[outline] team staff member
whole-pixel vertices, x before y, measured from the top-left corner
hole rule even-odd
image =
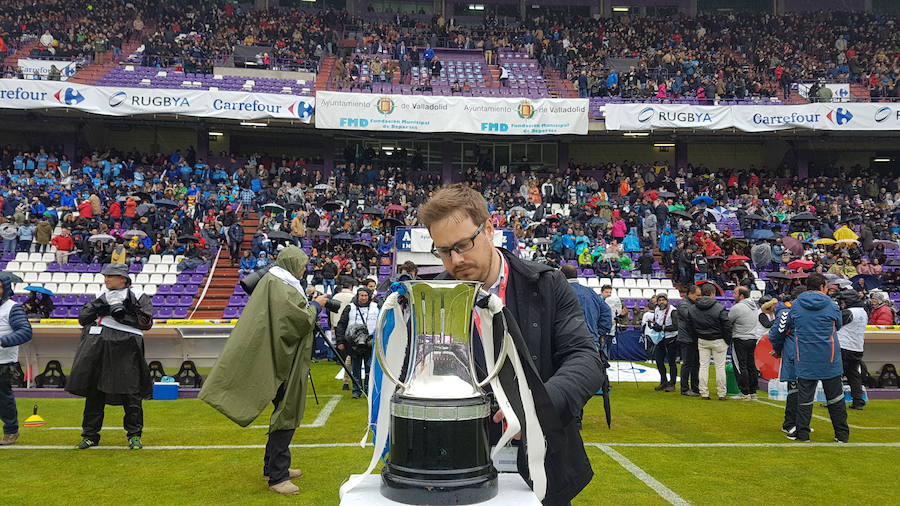
[[[548,449],[545,465],[548,481],[544,505],[568,504],[590,481],[593,475],[579,431],[579,421],[584,405],[603,384],[605,372],[578,304],[578,300],[561,273],[545,265],[521,260],[507,251],[493,246],[493,229],[485,200],[482,195],[465,185],[452,185],[440,189],[419,209],[419,219],[429,230],[433,243],[433,251],[442,261],[448,276],[458,279],[483,282],[485,289],[502,299],[520,326],[532,362],[540,377],[556,413],[542,413],[543,417],[557,415],[561,426],[558,443]],[[525,446],[519,446],[519,472],[527,471],[523,454]],[[503,420],[502,410],[493,417],[497,424]]]
[[[691,308],[700,296],[701,291],[699,286],[690,284],[686,296],[677,307],[676,315],[678,319],[677,342],[679,343],[682,362],[681,381],[681,394],[686,396],[695,397],[699,396],[699,351],[696,336],[692,335],[688,328],[687,322]]]
[[[32,328],[22,307],[13,300],[12,280],[7,273],[0,273],[0,419],[3,423],[3,437],[0,441],[0,447],[15,444],[19,436],[18,417],[15,398],[12,391],[12,386],[19,380],[18,357],[18,347],[32,339]]]
[[[595,343],[599,349],[601,337],[607,335],[611,324],[611,310],[602,297],[593,290],[577,282],[577,272],[574,266],[567,264],[561,267],[560,270],[566,278],[571,287],[574,291],[584,314],[586,324],[594,339]]]

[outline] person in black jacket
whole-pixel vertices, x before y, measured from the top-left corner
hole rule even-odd
[[[701,296],[688,311],[687,326],[690,333],[698,339],[699,363],[699,388],[701,397],[705,400],[710,400],[708,387],[709,361],[712,355],[716,370],[716,379],[717,393],[719,400],[726,400],[726,390],[725,364],[728,347],[731,340],[732,326],[724,306],[715,299],[716,288],[711,283],[706,283],[701,288]]]
[[[678,320],[677,335],[677,341],[679,345],[682,362],[681,381],[681,394],[686,396],[693,397],[699,396],[699,353],[696,337],[691,334],[687,324],[690,309],[700,295],[700,287],[696,285],[689,285],[686,296],[677,307],[676,316]]]
[[[509,252],[493,246],[494,230],[484,197],[466,185],[457,184],[441,188],[419,209],[419,219],[429,230],[433,243],[433,254],[440,258],[447,272],[443,277],[484,282],[484,289],[502,300],[520,328],[527,348],[518,350],[528,370],[533,366],[539,377],[534,384],[528,382],[537,406],[546,406],[550,409],[536,409],[542,426],[558,426],[560,430],[546,434],[547,453],[544,464],[547,478],[547,488],[543,505],[567,505],[591,480],[593,474],[579,431],[582,411],[585,405],[605,381],[605,368],[584,320],[577,298],[561,273],[545,265],[521,260]],[[519,448],[519,473],[528,478],[528,469],[524,456],[529,443],[523,436],[523,443]],[[505,417],[501,410],[493,415],[494,424],[499,424]]]

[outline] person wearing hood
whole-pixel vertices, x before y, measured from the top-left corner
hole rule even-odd
[[[847,415],[841,378],[843,373],[840,344],[837,332],[842,327],[843,319],[839,306],[825,293],[827,280],[821,273],[813,273],[806,280],[806,291],[799,295],[789,309],[783,310],[777,315],[775,324],[769,333],[775,355],[785,357],[782,363],[782,375],[797,377],[797,397],[796,430],[786,431],[790,439],[806,442],[810,439],[810,423],[817,383],[821,380],[826,399],[826,403],[833,426],[835,441],[845,443],[849,441],[850,430],[847,421]],[[789,370],[785,372],[785,361],[789,364]]]
[[[760,335],[758,331],[760,310],[756,303],[750,297],[750,290],[745,286],[741,286],[734,289],[735,305],[728,311],[728,318],[732,326],[734,356],[737,367],[737,378],[741,394],[739,398],[743,400],[755,400],[757,396],[756,392],[758,387],[758,371],[755,364],[755,348]]]
[[[19,436],[18,416],[15,398],[12,390],[13,386],[18,386],[19,379],[18,347],[32,339],[32,328],[28,320],[24,309],[12,299],[13,292],[12,279],[7,273],[0,273],[0,419],[3,423],[3,436],[0,440],[0,447],[15,444]]]
[[[53,228],[47,218],[50,213],[45,213],[45,215],[38,221],[35,232],[35,237],[34,241],[36,244],[35,251],[43,254],[48,251],[48,246],[52,236]]]
[[[281,494],[296,495],[300,489],[289,480],[303,476],[299,470],[291,469],[290,441],[303,416],[307,395],[307,380],[314,338],[315,308],[309,304],[300,280],[306,273],[308,256],[297,247],[289,246],[280,251],[273,267],[261,278],[253,290],[246,307],[226,343],[224,348],[201,390],[199,398],[242,427],[249,426],[264,410],[271,401],[275,406],[269,420],[269,429],[262,474],[268,479],[269,490]],[[321,306],[327,302],[327,297],[321,296],[316,302]]]
[[[726,393],[725,361],[729,343],[732,337],[732,325],[722,304],[715,299],[716,289],[714,285],[707,283],[701,287],[701,295],[688,310],[687,324],[690,335],[697,338],[699,357],[699,394],[705,401],[710,399],[708,383],[710,356],[715,363],[717,395],[719,400],[727,400]]]
[[[353,386],[352,399],[359,399],[362,393],[359,389],[359,384],[368,391],[368,372],[371,368],[371,341],[374,337],[379,310],[378,306],[372,299],[372,293],[368,288],[359,287],[354,298],[343,310],[335,330],[335,338],[340,350],[349,352],[351,359],[351,368],[355,381]],[[364,384],[362,378],[362,368],[364,364],[367,373]]]
[[[79,315],[79,323],[84,328],[65,389],[71,393],[85,398],[82,439],[75,449],[87,449],[99,444],[105,405],[122,405],[125,411],[124,424],[130,449],[142,449],[143,410],[141,401],[152,392],[152,384],[144,354],[143,332],[153,328],[151,297],[131,289],[128,265],[112,262],[103,271],[106,286],[95,299],[85,304]]]
[[[866,403],[863,397],[862,383],[863,357],[865,332],[869,317],[865,309],[864,299],[854,290],[849,288],[839,292],[836,297],[842,312],[842,326],[838,332],[838,338],[841,348],[842,367],[850,388],[852,401],[851,409],[862,410]]]

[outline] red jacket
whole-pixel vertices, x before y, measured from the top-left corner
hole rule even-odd
[[[93,218],[93,211],[91,201],[86,200],[77,206],[81,217],[88,218]]]
[[[111,217],[116,218],[120,218],[121,216],[121,207],[119,203],[120,202],[115,202],[110,205],[109,209],[109,213]]]
[[[51,244],[61,251],[70,251],[74,249],[74,241],[71,235],[69,236],[57,235],[51,239]]]
[[[872,310],[869,319],[869,325],[894,325],[894,315],[892,310],[888,304],[884,304]]]

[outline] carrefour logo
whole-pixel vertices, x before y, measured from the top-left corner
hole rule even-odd
[[[637,118],[640,123],[644,123],[651,120],[654,114],[654,107],[646,107],[640,111]]]
[[[73,88],[67,88],[64,90],[59,90],[53,95],[56,100],[67,105],[76,105],[80,103],[85,100],[84,96],[79,92]]]
[[[291,114],[303,119],[309,118],[313,115],[314,109],[312,105],[304,101],[300,101],[291,105],[287,108]]]
[[[394,109],[394,103],[392,99],[388,97],[382,97],[376,102],[376,107],[379,113],[386,115],[391,114]]]
[[[879,123],[883,122],[890,118],[892,111],[890,107],[885,106],[877,110],[874,116],[874,120]]]
[[[108,102],[111,107],[116,107],[124,103],[127,99],[127,94],[123,91],[119,91],[110,96]]]
[[[826,118],[833,123],[841,126],[850,122],[853,118],[853,114],[847,109],[842,108],[838,108],[830,111],[826,114]]]

